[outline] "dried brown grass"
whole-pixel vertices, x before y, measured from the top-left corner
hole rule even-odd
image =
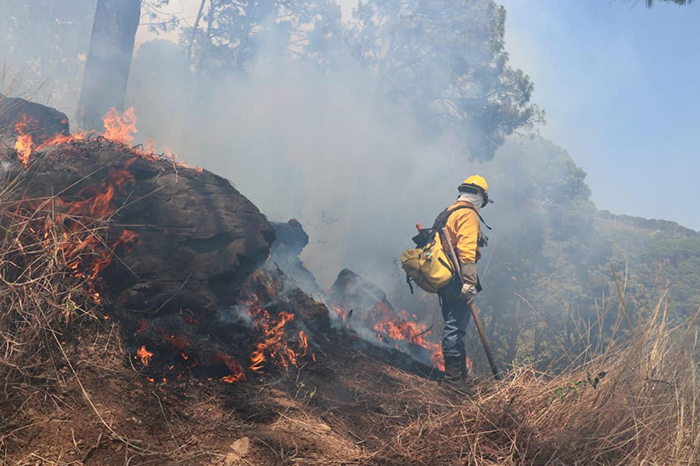
[[[53,222],[49,199],[18,202],[16,192],[22,175],[3,180],[0,192],[0,378],[3,382],[3,391],[0,395],[0,402],[10,400],[17,388],[57,382],[62,384],[62,378],[57,368],[57,343],[70,339],[69,333],[78,327],[72,325],[75,321],[88,319],[97,320],[95,312],[100,305],[90,295],[90,285],[87,278],[71,273],[61,243],[64,239],[61,225]],[[88,235],[88,231],[100,228],[93,220],[84,223],[84,231],[72,231],[73,235]]]
[[[153,459],[183,461],[211,453],[199,451],[183,454],[181,444],[163,453],[140,445],[114,429],[81,380],[80,371],[96,365],[103,371],[108,360],[122,365],[128,358],[118,335],[112,338],[116,324],[112,323],[107,335],[104,319],[107,310],[96,292],[100,287],[99,278],[92,280],[90,270],[83,271],[75,264],[93,264],[112,252],[105,240],[111,217],[96,218],[59,212],[61,204],[58,194],[46,198],[30,199],[23,195],[23,187],[30,183],[31,170],[24,171],[15,163],[11,169],[0,175],[0,379],[3,385],[0,391],[0,448],[6,456],[9,449],[19,456],[15,464],[34,464],[32,452],[24,452],[22,446],[26,441],[22,433],[57,418],[57,413],[73,403],[71,387],[77,387],[80,397],[110,439],[120,442],[132,453]],[[0,159],[14,160],[16,155],[11,148],[0,148]],[[43,421],[35,422],[29,412],[46,412],[52,416]],[[87,354],[81,345],[88,343],[93,353]],[[56,409],[45,408],[53,403]],[[9,464],[1,458],[0,464]]]
[[[477,465],[700,465],[700,381],[698,373],[698,331],[694,321],[678,327],[669,326],[666,307],[660,302],[649,321],[634,330],[632,340],[613,342],[604,352],[581,366],[551,377],[527,367],[514,370],[504,381],[479,387],[476,396],[449,406],[436,402],[443,409],[429,409],[412,419],[404,418],[385,447],[369,452],[343,464],[422,465],[472,464]],[[0,379],[3,384],[0,403],[21,411],[34,392],[55,384],[66,386],[66,377],[78,377],[75,373],[60,370],[71,364],[63,346],[89,322],[97,322],[98,303],[90,296],[92,288],[87,278],[71,273],[60,245],[64,233],[60,224],[53,223],[50,199],[27,201],[20,207],[16,190],[22,180],[5,176],[0,185]],[[71,234],[96,235],[107,225],[94,219],[82,219],[82,228]],[[0,432],[20,429],[9,416],[0,421]],[[112,431],[112,435],[127,445],[131,442]],[[623,298],[620,313],[626,312]]]
[[[666,307],[659,303],[653,315],[643,327],[637,328],[631,341],[611,345],[607,351],[583,366],[555,376],[537,373],[531,368],[516,369],[507,379],[482,389],[471,399],[444,412],[427,416],[398,432],[390,446],[372,460],[371,464],[442,465],[463,464],[490,465],[700,465],[700,396],[697,364],[698,330],[693,322],[674,328],[669,326]]]

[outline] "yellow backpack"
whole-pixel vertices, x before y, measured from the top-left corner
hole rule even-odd
[[[474,207],[466,205],[462,205],[451,210],[446,208],[436,219],[432,228],[428,229],[419,229],[419,233],[413,239],[418,248],[405,250],[401,256],[402,267],[406,273],[406,280],[413,294],[412,282],[416,283],[420,288],[430,293],[437,293],[439,289],[447,286],[454,276],[454,268],[442,244],[440,237],[440,232],[445,226],[450,215],[455,211],[466,208],[473,210],[478,213]]]
[[[443,249],[439,234],[439,232],[435,232],[432,241],[422,248],[404,250],[401,256],[402,267],[406,273],[409,286],[413,292],[412,282],[416,283],[420,288],[430,293],[437,293],[439,289],[449,284],[453,277],[454,270],[447,255]]]

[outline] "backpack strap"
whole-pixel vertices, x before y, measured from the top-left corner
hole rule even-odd
[[[481,216],[478,211],[475,210],[476,213],[480,220],[488,230],[492,230],[492,229],[484,220]]]
[[[469,209],[475,212],[479,218],[481,222],[485,225],[487,229],[492,230],[492,229],[483,219],[476,208],[470,205],[460,205],[451,210],[447,208],[442,212],[438,216],[435,221],[433,225],[433,231],[437,231],[444,228],[451,214],[458,210],[465,209]]]

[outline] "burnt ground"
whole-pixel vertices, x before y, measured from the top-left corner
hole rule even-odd
[[[151,382],[124,351],[118,323],[107,321],[92,326],[88,335],[63,348],[72,365],[57,361],[54,378],[46,381],[46,387],[26,387],[29,395],[21,405],[0,406],[3,418],[15,418],[19,424],[2,426],[3,465],[230,465],[343,464],[352,465],[407,464],[403,459],[397,462],[387,460],[402,430],[417,420],[448,409],[460,400],[443,390],[400,353],[367,345],[346,331],[329,328],[326,335],[317,335],[312,343],[317,362],[307,361],[274,374],[262,375],[232,384],[223,383],[216,377],[196,376],[186,373],[179,379]],[[249,449],[241,447],[244,438],[249,439]]]

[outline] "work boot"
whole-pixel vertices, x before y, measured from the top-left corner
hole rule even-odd
[[[445,359],[445,368],[444,377],[442,381],[442,386],[460,395],[469,396],[474,395],[471,386],[472,385],[462,378],[462,362],[458,359],[450,359]]]

